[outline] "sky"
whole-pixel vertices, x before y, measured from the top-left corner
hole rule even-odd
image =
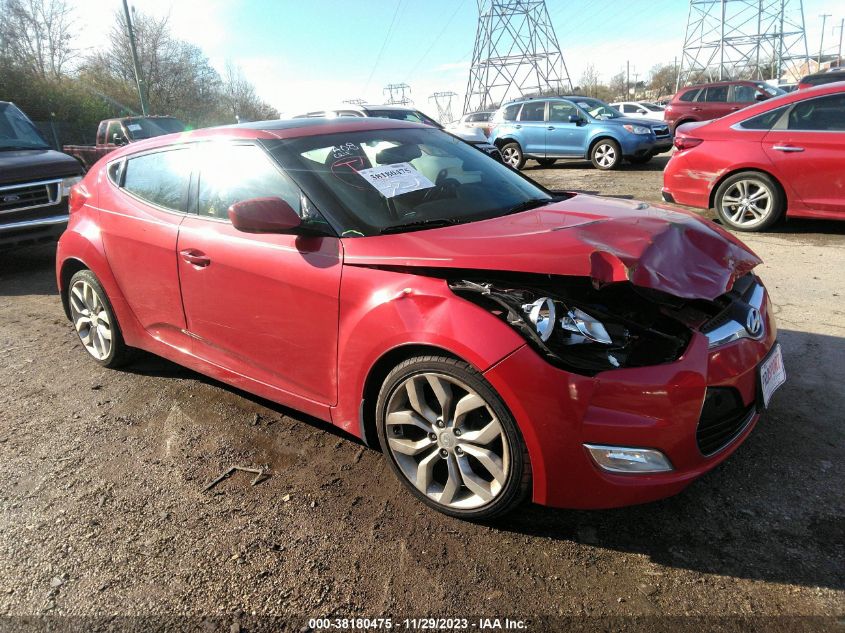
[[[255,86],[259,95],[286,116],[337,104],[346,99],[362,98],[371,103],[385,103],[384,87],[391,83],[408,83],[415,106],[435,116],[437,112],[430,95],[437,91],[455,91],[452,109],[458,115],[463,105],[478,17],[476,0],[265,0],[129,0],[136,10],[158,16],[168,16],[174,35],[201,47],[214,67],[222,71],[228,61],[237,65]],[[681,53],[689,3],[684,0],[547,0],[548,9],[572,83],[576,86],[586,66],[592,64],[605,82],[631,62],[631,80],[644,77],[655,64],[670,63]],[[121,0],[75,0],[72,4],[78,25],[76,44],[87,51],[101,46],[116,11],[122,10]],[[811,55],[818,52],[821,33],[821,14],[830,14],[825,31],[825,51],[836,52],[839,40],[838,22],[845,17],[844,0],[803,0],[808,43]]]

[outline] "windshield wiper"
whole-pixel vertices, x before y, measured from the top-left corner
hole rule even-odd
[[[447,218],[433,218],[429,219],[424,219],[401,224],[393,225],[384,228],[380,230],[380,234],[386,234],[442,227],[458,224],[459,220]]]
[[[529,199],[511,207],[504,213],[507,215],[519,213],[550,204],[556,201],[560,200],[560,198],[539,198]]]

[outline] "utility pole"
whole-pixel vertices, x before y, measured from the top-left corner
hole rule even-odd
[[[825,30],[826,20],[829,17],[831,17],[831,14],[821,14],[820,16],[822,19],[822,26],[820,40],[820,45],[818,59],[817,61],[818,65],[818,70],[821,70],[821,63],[823,52],[823,46]]]
[[[133,26],[127,0],[123,0],[123,5],[134,68],[134,72],[138,91],[142,115],[147,116],[148,110],[146,99],[146,88],[141,71],[136,46]]]
[[[633,100],[636,101],[637,94],[638,88],[638,81],[639,73],[635,72],[634,74],[633,95]]]
[[[628,59],[626,62],[626,91],[625,95],[624,100],[628,100],[630,97],[630,62]]]
[[[842,66],[842,59],[843,37],[843,31],[845,31],[845,18],[840,20],[840,24],[838,28],[840,32],[837,59],[837,66],[841,68]]]

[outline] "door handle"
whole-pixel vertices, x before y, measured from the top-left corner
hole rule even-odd
[[[211,262],[210,258],[203,253],[192,249],[188,249],[180,252],[183,260],[192,265],[199,267],[207,267]]]
[[[699,107],[693,107],[691,110],[695,112],[701,111],[703,109]]]
[[[518,124],[514,126],[516,129],[521,129],[522,126]]]
[[[547,130],[551,131],[556,129],[555,126],[549,126],[548,125]]]
[[[773,150],[778,151],[789,153],[801,152],[805,151],[803,147],[799,147],[783,145],[774,145],[772,148]]]

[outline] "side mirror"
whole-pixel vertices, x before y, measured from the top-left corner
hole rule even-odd
[[[582,122],[582,118],[578,115],[572,115],[572,114],[568,116],[568,120],[570,123],[574,123],[579,124]]]
[[[293,233],[301,226],[301,218],[287,202],[277,197],[262,197],[245,200],[231,205],[228,210],[228,215],[234,227],[240,231],[250,233]]]

